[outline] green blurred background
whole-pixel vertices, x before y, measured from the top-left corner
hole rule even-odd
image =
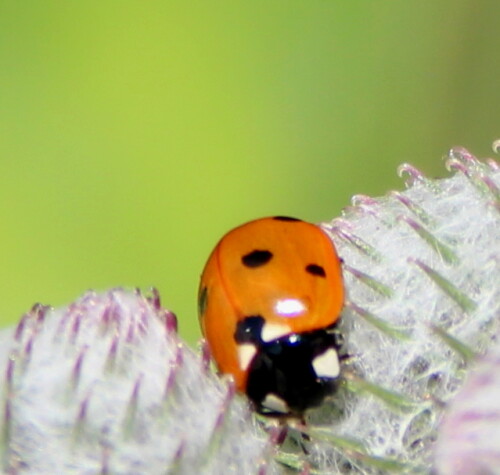
[[[490,155],[491,142],[500,136],[499,31],[500,2],[494,0],[388,1],[228,1],[94,2],[1,0],[0,5],[0,287],[0,314],[3,325],[14,321],[37,300],[57,306],[69,303],[88,288],[102,290],[116,286],[158,287],[164,304],[178,313],[181,335],[193,343],[199,337],[195,300],[198,277],[211,248],[225,231],[246,220],[269,214],[295,215],[314,222],[334,218],[356,193],[379,195],[403,185],[396,175],[396,166],[407,160],[432,176],[445,174],[441,158],[453,145],[464,145],[479,155]]]

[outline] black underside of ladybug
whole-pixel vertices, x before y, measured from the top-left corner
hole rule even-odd
[[[268,342],[263,342],[260,336],[265,320],[260,316],[252,316],[239,323],[235,336],[238,343],[253,343],[257,348],[256,354],[249,366],[246,392],[248,396],[255,404],[259,412],[270,415],[279,415],[290,414],[301,415],[306,409],[320,405],[325,397],[333,393],[338,385],[338,376],[332,377],[318,376],[313,364],[316,359],[330,350],[334,350],[337,355],[340,348],[340,336],[334,325],[325,329],[301,333],[293,333]],[[279,409],[275,411],[269,405],[269,397],[274,400],[283,401],[285,410]]]

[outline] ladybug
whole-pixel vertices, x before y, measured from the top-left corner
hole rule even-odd
[[[340,260],[333,244],[325,232],[317,226],[295,218],[277,216],[258,219],[239,226],[225,235],[212,251],[201,277],[198,300],[200,324],[215,362],[221,373],[233,375],[237,390],[246,393],[260,413],[275,416],[302,416],[305,410],[318,405],[337,388],[340,373],[339,354],[342,339],[337,326],[344,299],[344,290]]]

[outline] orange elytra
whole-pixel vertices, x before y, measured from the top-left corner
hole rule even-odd
[[[337,386],[340,372],[339,351],[341,338],[337,326],[344,299],[344,289],[340,259],[330,238],[319,226],[293,218],[278,216],[251,221],[232,230],[221,239],[211,254],[202,274],[199,290],[199,313],[202,330],[220,372],[233,375],[237,389],[247,394],[260,412],[268,414],[301,414],[310,407],[319,405]]]

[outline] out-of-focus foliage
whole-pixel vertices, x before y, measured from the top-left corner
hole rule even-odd
[[[435,159],[454,145],[465,145],[480,155],[488,154],[487,145],[499,136],[500,65],[495,61],[500,45],[497,24],[500,5],[493,0],[342,2],[328,0],[301,2],[272,1],[169,2],[69,2],[60,0],[22,2],[0,1],[0,318],[3,323],[12,322],[35,301],[57,305],[67,303],[88,288],[103,289],[120,285],[160,288],[165,304],[178,313],[181,335],[193,341],[198,335],[195,298],[198,277],[209,251],[223,232],[246,220],[266,214],[289,214],[313,221],[331,219],[357,193],[377,195],[397,185],[395,170],[398,163],[409,160],[432,176],[443,168]]]

